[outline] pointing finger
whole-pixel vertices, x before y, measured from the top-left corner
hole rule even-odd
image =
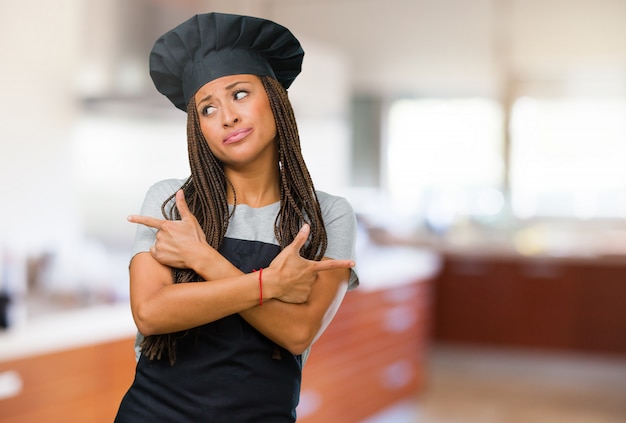
[[[128,216],[128,221],[134,223],[141,224],[150,227],[155,228],[160,230],[162,227],[164,220],[163,220],[148,216],[133,215]]]
[[[346,268],[351,268],[355,266],[355,262],[351,260],[324,260],[315,262],[314,269],[317,271],[323,271],[339,269]]]

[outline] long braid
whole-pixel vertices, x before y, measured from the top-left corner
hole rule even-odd
[[[312,180],[302,156],[296,120],[286,90],[274,78],[260,77],[267,93],[276,124],[280,167],[280,208],[275,224],[275,234],[281,249],[290,244],[304,223],[309,223],[311,227],[309,239],[301,251],[304,258],[319,260],[323,257],[327,246],[327,236],[319,204]],[[182,186],[189,209],[205,232],[208,244],[217,250],[221,244],[227,230],[230,214],[227,199],[227,187],[232,188],[236,204],[236,192],[224,172],[222,163],[211,152],[201,130],[193,96],[189,102],[187,110],[188,117],[187,126],[188,150],[191,175]],[[181,331],[176,333],[146,336],[141,346],[142,352],[150,359],[160,359],[165,352],[173,366],[176,358],[176,340],[190,331]],[[172,273],[174,283],[199,281],[200,277],[192,270],[173,268]],[[168,212],[167,207],[175,198],[174,192],[162,205],[163,216],[170,220],[180,219],[180,215],[175,204]]]
[[[227,229],[229,215],[226,188],[228,183],[221,164],[210,150],[201,131],[194,99],[193,96],[189,102],[187,111],[188,117],[187,129],[188,147],[188,152],[191,175],[182,187],[189,208],[206,234],[207,243],[218,250]],[[167,353],[171,364],[175,363],[176,355],[176,339],[186,335],[188,330],[170,334],[152,335],[145,338],[141,346],[143,353],[151,359],[160,359],[163,353]],[[172,275],[174,283],[199,281],[201,279],[192,269],[182,269],[172,268]],[[181,219],[179,212],[175,204],[168,212],[167,207],[175,198],[175,192],[162,204],[162,213],[165,218],[171,220]]]
[[[327,236],[319,203],[313,183],[302,155],[298,130],[293,110],[287,92],[277,80],[269,77],[260,77],[266,90],[275,119],[277,130],[280,170],[281,196],[281,203],[275,227],[275,233],[281,247],[285,247],[291,243],[297,234],[303,223],[308,222],[311,227],[309,239],[302,250],[302,254],[305,258],[319,260],[323,257],[327,246]]]

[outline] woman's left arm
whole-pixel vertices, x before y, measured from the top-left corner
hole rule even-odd
[[[261,333],[287,350],[294,354],[301,354],[319,337],[328,326],[334,317],[347,291],[350,274],[350,269],[337,269],[318,273],[317,279],[306,302],[299,304],[286,303],[278,300],[271,300],[253,308],[240,312],[241,316]]]

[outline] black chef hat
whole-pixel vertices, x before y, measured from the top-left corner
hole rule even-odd
[[[220,77],[237,74],[249,74],[274,77],[287,89],[300,72],[304,53],[299,42],[287,28],[268,20],[253,17],[218,13],[209,13],[194,16],[163,35],[156,42],[150,55],[150,74],[158,91],[165,95],[177,108],[186,111],[186,104],[199,88],[211,81]]]

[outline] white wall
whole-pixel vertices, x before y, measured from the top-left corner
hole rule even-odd
[[[86,134],[79,96],[119,93],[120,88],[140,86],[153,92],[146,74],[140,72],[146,57],[128,58],[128,43],[119,24],[132,3],[136,23],[146,26],[139,18],[157,19],[160,26],[178,23],[182,15],[211,10],[252,14],[273,18],[290,28],[306,43],[307,53],[303,75],[293,86],[291,96],[300,120],[303,148],[319,188],[331,191],[348,183],[349,129],[347,125],[347,102],[353,92],[374,92],[391,97],[398,95],[499,95],[506,83],[518,87],[551,84],[561,90],[626,93],[626,2],[619,0],[386,0],[349,0],[327,1],[291,0],[223,0],[195,2],[76,0],[5,0],[0,7],[0,51],[4,52],[0,85],[0,169],[2,206],[0,210],[0,244],[31,251],[77,243],[85,234],[106,234],[129,238],[133,235],[119,219],[137,205],[126,193],[142,197],[145,184],[125,185],[123,175],[135,177],[137,170],[120,156],[107,155],[115,148],[124,150],[119,137],[107,144],[106,138],[92,138],[76,150],[76,134]],[[171,152],[142,139],[133,147],[149,149],[154,162],[162,160],[154,151]],[[107,186],[88,170],[116,174]],[[147,178],[169,176],[153,165],[143,175]],[[159,7],[163,13],[137,13]]]
[[[27,249],[39,247],[43,244],[56,244],[76,235],[77,216],[71,169],[71,158],[68,134],[76,114],[76,99],[72,96],[73,72],[77,62],[77,41],[81,35],[78,22],[81,11],[78,0],[66,0],[55,2],[38,2],[36,9],[32,3],[15,0],[2,3],[0,7],[0,50],[3,56],[0,83],[0,112],[2,123],[0,131],[0,196],[2,203],[0,210],[0,244],[10,243]]]

